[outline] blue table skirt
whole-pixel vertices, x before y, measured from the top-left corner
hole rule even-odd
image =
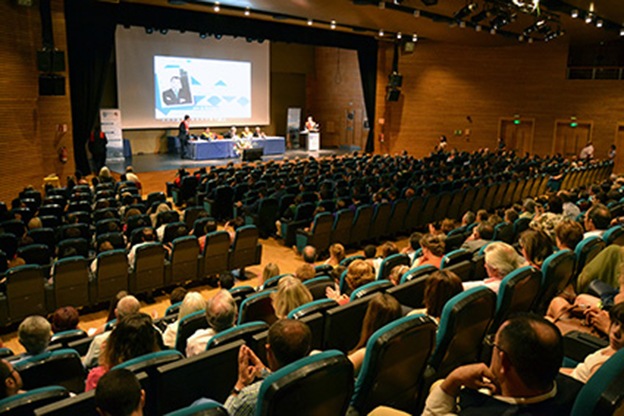
[[[227,139],[209,142],[201,140],[193,141],[188,141],[188,158],[195,160],[218,159],[227,158],[234,158],[238,157],[234,150],[235,140]],[[264,155],[270,155],[281,154],[285,153],[285,138],[281,137],[268,137],[265,139],[252,140],[252,146],[257,148],[260,147],[264,149]]]

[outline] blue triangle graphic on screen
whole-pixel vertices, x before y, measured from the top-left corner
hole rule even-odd
[[[194,85],[200,85],[202,84],[193,77],[191,77],[191,84]]]
[[[223,99],[227,101],[228,102],[234,101],[233,100],[237,97],[233,96],[223,96]]]
[[[221,81],[219,81],[214,85],[217,86],[222,86],[227,87],[227,84],[223,81],[219,80]]]
[[[195,95],[194,98],[195,103],[198,103],[205,98],[205,96],[201,96]]]
[[[242,97],[237,100],[237,101],[241,106],[245,106],[249,104],[250,102],[247,98],[243,97]]]
[[[207,101],[214,106],[217,106],[222,100],[216,96],[211,96]]]
[[[180,68],[180,66],[178,65],[169,64],[171,65],[167,65],[166,64],[165,69],[173,69]]]

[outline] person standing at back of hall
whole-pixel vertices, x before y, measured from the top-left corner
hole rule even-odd
[[[106,162],[106,151],[107,139],[105,134],[101,130],[101,126],[97,126],[91,134],[90,139],[88,145],[89,150],[92,155],[94,167],[94,172],[99,172],[101,168],[105,166]]]
[[[183,121],[179,125],[179,132],[178,137],[180,141],[181,151],[181,158],[185,158],[187,154],[186,151],[186,146],[188,142],[189,138],[189,130],[190,116],[185,114]]]

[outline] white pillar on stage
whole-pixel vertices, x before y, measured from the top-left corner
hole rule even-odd
[[[308,131],[307,142],[307,150],[310,151],[315,151],[315,152],[320,150],[320,133],[318,132],[314,132],[310,131],[309,133]]]

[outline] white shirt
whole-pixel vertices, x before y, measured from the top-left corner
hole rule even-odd
[[[101,354],[102,346],[109,337],[112,331],[108,331],[94,337],[94,338],[90,344],[89,349],[87,353],[83,359],[83,364],[88,368],[94,367],[98,365],[99,358]]]
[[[130,268],[134,269],[134,264],[136,256],[136,252],[138,248],[147,244],[151,243],[153,242],[141,242],[143,243],[134,244],[136,245],[132,246],[128,254],[128,261]]]
[[[197,355],[205,351],[207,345],[210,340],[217,333],[211,328],[206,329],[199,329],[190,337],[187,340],[186,354],[187,358],[192,356]]]
[[[584,239],[595,236],[600,237],[602,237],[606,230],[594,230],[592,231],[588,231],[584,233],[583,238]]]
[[[168,325],[163,335],[163,341],[164,345],[170,348],[175,348],[176,341],[179,323],[179,321],[176,321]]]

